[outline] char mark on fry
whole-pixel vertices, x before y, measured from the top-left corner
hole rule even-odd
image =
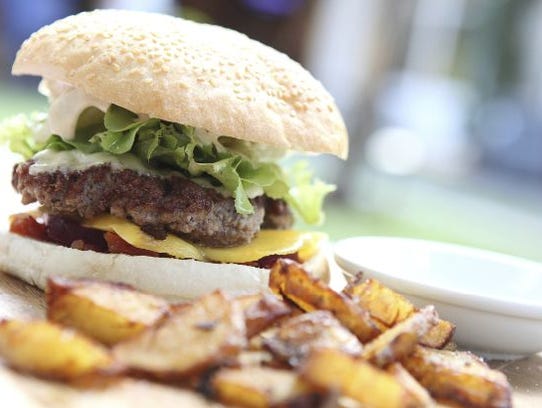
[[[328,310],[347,328],[363,342],[370,341],[380,334],[381,330],[375,321],[371,317],[368,311],[357,304],[349,297],[343,293],[336,292],[320,280],[314,278],[299,264],[293,261],[285,259],[280,259],[272,267],[269,280],[270,288],[276,293],[285,297],[307,312],[318,310]]]

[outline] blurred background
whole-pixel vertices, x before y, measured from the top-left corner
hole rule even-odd
[[[46,109],[45,99],[36,93],[37,78],[12,78],[10,68],[17,49],[26,37],[41,26],[75,12],[97,8],[127,8],[158,11],[233,28],[285,52],[306,66],[333,94],[345,118],[350,136],[350,158],[345,162],[329,157],[311,158],[318,173],[327,181],[336,183],[339,190],[327,201],[327,221],[323,227],[334,240],[353,235],[397,235],[441,240],[486,248],[542,261],[542,126],[542,1],[536,0],[231,0],[106,0],[96,1],[56,0],[0,0],[0,119],[16,113]],[[8,190],[12,157],[4,150],[0,152],[1,200],[3,210],[15,209],[15,196]]]

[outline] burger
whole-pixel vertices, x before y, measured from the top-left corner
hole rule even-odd
[[[26,160],[14,166],[11,184],[22,197],[22,204],[38,203],[28,211],[10,216],[10,229],[0,237],[0,269],[43,288],[49,275],[102,278],[124,282],[160,295],[192,298],[219,287],[237,293],[263,290],[267,285],[269,268],[277,258],[286,257],[305,263],[315,276],[325,277],[327,268],[322,249],[325,235],[292,229],[296,217],[312,225],[322,221],[322,200],[334,187],[314,178],[306,164],[280,165],[289,153],[329,153],[345,159],[348,146],[345,124],[330,94],[302,66],[277,51],[232,30],[159,14],[114,10],[96,10],[65,18],[40,29],[24,42],[13,65],[13,74],[42,76],[39,90],[49,98],[48,113],[14,117],[1,125],[0,134]]]

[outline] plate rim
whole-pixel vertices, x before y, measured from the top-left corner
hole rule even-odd
[[[420,282],[413,279],[407,279],[368,267],[363,266],[344,256],[345,252],[341,250],[349,241],[367,241],[371,240],[388,241],[401,241],[413,243],[417,245],[425,245],[453,251],[460,251],[474,256],[485,257],[491,256],[495,260],[506,262],[521,263],[526,265],[530,268],[540,269],[542,274],[542,264],[535,261],[515,256],[492,251],[458,244],[439,241],[407,237],[368,235],[366,236],[355,236],[337,240],[333,245],[333,251],[336,262],[347,271],[365,271],[395,290],[416,296],[422,296],[429,299],[434,299],[445,303],[491,313],[526,319],[538,320],[542,319],[542,303],[536,303],[514,299],[505,298],[493,295],[464,292]]]

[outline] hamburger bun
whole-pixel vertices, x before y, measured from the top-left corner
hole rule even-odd
[[[170,299],[194,299],[216,289],[221,289],[234,295],[269,291],[268,284],[269,270],[246,265],[211,263],[185,259],[161,258],[145,256],[133,256],[121,254],[105,254],[92,251],[83,251],[31,239],[8,232],[0,232],[0,271],[4,271],[40,288],[45,289],[48,276],[56,275],[75,278],[89,278],[126,283],[140,290]],[[324,247],[303,265],[316,277],[329,281],[329,267]]]
[[[114,10],[97,10],[68,17],[42,28],[24,42],[16,57],[12,71],[15,75],[34,75],[68,84],[100,100],[110,102],[132,111],[165,120],[205,129],[213,133],[253,142],[304,152],[328,153],[347,158],[348,140],[344,122],[331,96],[317,80],[299,64],[285,55],[238,32],[218,26],[197,23],[161,14]]]

